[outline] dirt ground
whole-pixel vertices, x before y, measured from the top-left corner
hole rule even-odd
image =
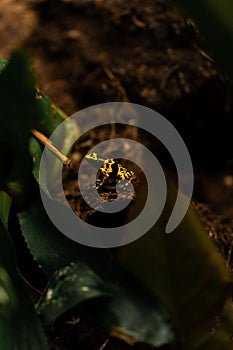
[[[233,104],[232,91],[228,84],[227,79],[211,56],[204,49],[204,40],[191,20],[183,17],[172,1],[160,0],[130,1],[123,0],[0,0],[0,56],[8,58],[14,48],[24,48],[34,56],[36,73],[42,88],[52,101],[69,115],[85,107],[109,101],[127,101],[145,105],[163,114],[177,128],[189,149],[194,166],[195,176],[194,202],[209,233],[224,256],[228,267],[233,266],[232,247],[233,229],[233,156],[232,152]],[[51,330],[50,339],[57,335],[57,340],[51,340],[51,349],[74,349],[68,340],[69,336],[63,336]],[[126,345],[113,343],[103,349],[125,349]],[[97,349],[96,345],[85,342],[80,345],[80,349]],[[101,335],[92,330],[92,338],[98,337],[97,345],[105,342]],[[103,137],[99,134],[92,134],[93,144]],[[153,142],[150,138],[145,141],[153,150]],[[84,333],[88,339],[88,326],[84,325]]]

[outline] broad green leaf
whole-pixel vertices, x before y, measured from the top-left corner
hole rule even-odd
[[[29,350],[33,349],[38,350],[48,350],[40,322],[35,313],[34,308],[27,294],[22,281],[19,276],[16,267],[16,261],[10,236],[5,227],[8,220],[10,201],[6,194],[1,193],[1,199],[3,199],[4,197],[5,205],[0,208],[1,216],[0,227],[0,348],[6,350],[13,350],[17,349],[22,350]],[[4,222],[5,226],[3,225],[2,221]]]
[[[55,272],[50,281],[37,305],[37,311],[46,326],[66,311],[76,306],[85,301],[83,306],[84,312],[79,314],[85,319],[91,318],[108,333],[118,337],[123,337],[131,343],[139,341],[146,342],[156,345],[166,344],[174,340],[174,335],[168,315],[164,307],[158,299],[154,298],[137,283],[135,281],[133,277],[127,274],[122,270],[115,282],[107,280],[103,280],[98,277],[95,272],[82,262],[78,262]],[[124,284],[122,278],[124,275]]]
[[[64,267],[70,263],[79,260],[86,262],[89,266],[94,268],[94,271],[101,275],[106,274],[111,274],[111,269],[110,265],[111,259],[108,250],[102,250],[85,246],[77,243],[68,238],[57,229],[49,219],[47,215],[40,199],[39,199],[26,210],[18,214],[19,223],[22,231],[22,233],[29,248],[35,259],[42,268],[49,278],[55,271]],[[57,207],[58,212],[61,204],[57,203],[54,203]],[[80,224],[80,230],[83,230],[82,226]]]
[[[114,297],[94,303],[94,301],[89,305],[85,302],[84,309],[84,316],[89,313],[97,323],[101,325],[105,331],[116,337],[123,339],[131,345],[139,341],[159,346],[172,343],[176,338],[171,319],[165,306],[157,296],[150,293],[130,274],[127,274],[125,270],[118,269],[118,272],[115,276],[115,283],[111,284],[113,292]]]
[[[67,117],[67,116],[63,111],[56,107],[48,97],[41,90],[37,89],[37,100],[39,115],[38,114],[38,119],[36,127],[48,137],[50,136],[50,135],[58,125],[64,121]]]
[[[206,45],[213,53],[217,61],[227,73],[229,73],[233,78],[233,51],[232,47],[233,37],[233,4],[232,0],[199,0],[195,1],[191,0],[177,0],[187,12],[188,15],[194,19],[198,26],[202,35],[203,35],[206,40]]]
[[[55,321],[56,318],[85,300],[93,299],[93,298],[110,296],[110,292],[107,288],[107,286],[86,264],[79,262],[75,264],[74,263],[59,270],[54,273],[36,307],[38,313],[43,321],[44,324],[47,325]]]
[[[54,281],[53,274],[57,270],[64,268],[68,264],[77,262],[77,273],[81,262],[86,263],[93,272],[99,279],[103,280],[107,291],[111,291],[114,296],[107,306],[100,307],[93,317],[97,316],[96,321],[100,324],[108,331],[112,329],[119,329],[132,335],[137,339],[144,341],[152,341],[157,344],[167,342],[174,337],[168,315],[163,305],[154,297],[148,296],[148,292],[144,288],[139,286],[135,287],[134,278],[125,273],[122,269],[118,269],[108,251],[84,246],[70,240],[60,233],[49,220],[40,201],[18,215],[20,226],[26,242],[34,257],[48,276]],[[65,286],[67,282],[66,278],[63,280],[58,280],[59,285],[56,296],[56,300],[59,300],[58,293],[63,300],[63,293],[67,290]],[[64,303],[62,308],[58,307],[59,313],[67,309]],[[79,296],[79,291],[77,288],[76,293],[77,293],[76,300],[81,299],[83,295]],[[51,315],[43,316],[48,321],[50,316],[55,317]],[[71,268],[68,272],[73,273]],[[48,305],[45,310],[49,310]],[[98,302],[97,305],[103,305]],[[117,286],[121,283],[121,287]],[[94,306],[90,309],[94,310]]]
[[[0,115],[1,119],[0,126],[0,154],[3,165],[0,177],[0,185],[4,186],[8,174],[8,189],[19,207],[23,208],[27,202],[32,193],[33,183],[30,177],[32,169],[35,178],[39,183],[39,168],[43,147],[40,142],[30,135],[31,129],[36,128],[46,136],[49,137],[59,124],[63,122],[68,116],[53,104],[49,98],[36,86],[36,82],[31,70],[31,58],[22,52],[15,52],[8,63],[5,59],[0,59]],[[70,137],[73,133],[79,135],[76,125],[73,125],[72,129],[66,130],[64,135],[62,135],[63,144],[59,146],[61,152],[64,145],[69,145]],[[33,161],[33,167],[28,152],[28,142],[31,157]],[[55,166],[50,175],[56,174],[56,166]],[[25,192],[25,183],[31,188]],[[44,190],[49,194],[48,189],[44,186]]]
[[[38,113],[38,108],[36,98],[35,80],[31,68],[31,60],[29,56],[21,52],[15,52],[8,63],[6,60],[1,60],[0,65],[0,155],[1,159],[0,188],[6,188],[12,197],[17,210],[22,210],[30,201],[35,193],[35,185],[33,177],[31,174],[32,162],[29,155],[28,146],[31,128],[35,126]]]
[[[37,93],[37,100],[39,113],[36,128],[49,138],[53,132],[67,117],[67,115],[54,105],[51,101],[43,92],[38,90]],[[30,140],[29,146],[30,154],[33,160],[33,175],[39,184],[39,172],[40,162],[44,146],[40,144],[40,142],[33,137]],[[65,146],[72,146],[70,140],[75,133],[79,138],[79,133],[77,125],[73,124],[71,128],[66,127],[64,134],[59,138],[62,140],[62,144],[58,145],[59,151],[63,152],[63,148],[68,148]],[[54,179],[56,179],[57,166],[59,162],[57,159],[57,162],[54,162],[54,167],[49,169],[49,177],[53,176]],[[49,190],[44,183],[40,183],[40,185],[43,189],[46,194],[50,195]]]
[[[154,227],[145,235],[140,239],[131,244],[121,247],[119,253],[119,259],[122,265],[137,277],[151,292],[156,294],[164,301],[171,313],[181,344],[180,349],[202,349],[202,344],[206,342],[206,338],[209,334],[211,321],[224,304],[229,293],[229,278],[226,273],[226,268],[223,260],[217,251],[204,230],[192,208],[190,207],[185,217],[180,225],[170,234],[165,234],[165,227],[171,208],[167,206],[167,209]],[[214,350],[214,347],[208,348],[206,346],[206,350]]]
[[[30,174],[31,170],[31,160],[28,151],[28,145],[30,134],[30,130],[35,126],[38,112],[37,109],[35,94],[35,80],[31,70],[31,60],[27,55],[20,52],[15,52],[6,66],[0,75],[0,141],[5,143],[8,150],[8,160],[9,164],[3,164],[2,167],[9,167],[8,181],[16,181],[22,178],[24,178],[25,174]]]

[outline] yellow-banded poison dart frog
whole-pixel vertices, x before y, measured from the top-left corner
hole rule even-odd
[[[112,158],[110,159],[104,159],[98,156],[97,153],[89,153],[84,157],[92,163],[98,164],[100,167],[98,172],[97,175],[96,185],[95,185],[97,190],[101,190],[105,188],[106,186],[111,185],[116,185],[119,180],[127,180],[131,182],[134,177],[134,172],[128,170],[123,166],[117,160]],[[124,187],[127,186],[128,182],[124,182]]]

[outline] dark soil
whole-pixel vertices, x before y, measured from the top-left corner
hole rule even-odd
[[[35,69],[42,88],[52,101],[69,115],[85,107],[109,101],[127,101],[145,105],[163,114],[179,131],[189,149],[194,165],[195,179],[194,203],[209,234],[215,242],[226,260],[227,267],[233,267],[232,249],[233,185],[233,156],[232,152],[233,106],[232,91],[216,63],[203,49],[204,43],[192,21],[183,17],[172,1],[160,0],[131,1],[123,0],[56,0],[26,1],[1,0],[0,9],[0,39],[1,43],[0,56],[8,58],[11,51],[16,48],[25,48],[35,57]],[[110,341],[99,330],[84,323],[65,327],[64,322],[49,329],[48,336],[51,349],[106,349],[150,349],[137,343],[133,348],[118,340]],[[76,146],[76,161],[93,145],[106,138],[106,130],[102,133],[94,132]],[[79,193],[73,187],[72,176],[66,186],[67,195],[76,209],[79,202],[79,211],[85,212],[86,208],[80,208]],[[154,149],[154,140],[144,136],[144,141],[150,148]],[[162,150],[161,155],[167,168],[174,170]],[[135,132],[134,139],[142,137]]]

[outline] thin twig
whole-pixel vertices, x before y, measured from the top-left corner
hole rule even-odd
[[[195,44],[194,45],[194,46],[199,52],[202,56],[210,62],[213,63],[214,61],[214,59],[205,52],[205,51]]]
[[[109,339],[107,339],[100,348],[99,350],[104,350],[109,341]]]
[[[41,296],[42,295],[42,291],[39,290],[32,285],[23,275],[19,270],[18,272],[19,274],[22,279],[27,286],[36,294]]]
[[[229,271],[229,267],[232,254],[232,248],[230,248],[228,252],[227,262],[226,263],[226,267],[227,271]]]
[[[37,130],[33,129],[32,128],[31,132],[33,136],[37,139],[52,152],[53,152],[56,157],[65,165],[63,166],[70,167],[71,165],[71,159],[66,156],[58,150],[48,138],[43,134]]]

